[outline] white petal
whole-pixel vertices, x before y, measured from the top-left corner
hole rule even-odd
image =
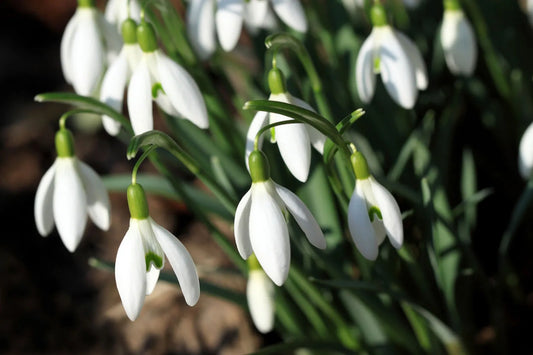
[[[104,16],[107,21],[111,23],[118,24],[119,21],[120,3],[121,2],[125,1],[123,0],[108,0],[105,7]]]
[[[415,72],[416,85],[419,90],[425,90],[428,85],[428,79],[426,66],[420,51],[413,41],[399,31],[394,31],[405,51],[408,55]]]
[[[305,13],[299,0],[272,0],[272,4],[275,12],[281,19],[285,24],[299,32],[307,32],[307,22],[306,18]]]
[[[268,182],[263,183],[253,183],[251,193],[251,204],[249,224],[250,241],[254,252],[261,266],[274,283],[280,286],[284,283],[287,278],[290,265],[290,247],[288,229],[282,212],[274,196],[270,194],[275,193],[274,186],[268,186]]]
[[[374,95],[375,90],[376,78],[374,71],[374,58],[377,53],[375,49],[376,44],[373,31],[364,42],[359,51],[356,62],[356,84],[359,97],[363,103],[367,103],[371,101]]]
[[[71,55],[74,35],[77,29],[79,23],[78,12],[78,10],[69,21],[62,36],[60,52],[61,66],[62,66],[63,74],[67,83],[72,83],[72,60]]]
[[[243,259],[247,259],[252,253],[252,247],[250,243],[249,226],[249,220],[251,204],[251,190],[249,190],[242,198],[238,205],[235,213],[234,226],[235,239],[238,251]]]
[[[394,101],[404,108],[409,109],[413,107],[415,103],[418,94],[414,69],[407,54],[403,48],[398,38],[394,33],[390,26],[379,27],[381,33],[381,45],[379,49],[380,67],[381,77],[387,91]]]
[[[129,66],[125,50],[123,49],[117,58],[105,73],[102,84],[100,94],[100,100],[104,103],[110,106],[118,112],[122,112],[123,98],[129,72]],[[115,120],[105,115],[102,117],[104,127],[109,134],[115,136],[120,132],[121,124]]]
[[[172,104],[169,99],[168,96],[163,93],[164,92],[158,91],[158,95],[155,99],[156,102],[160,109],[161,109],[169,115],[173,116],[174,117],[184,117],[184,115],[177,110],[176,109]]]
[[[160,272],[160,270],[156,268],[152,263],[148,272],[146,272],[146,295],[150,295],[153,291],[156,285],[159,278]]]
[[[248,307],[255,326],[262,333],[267,333],[271,331],[274,325],[275,305],[274,299],[275,293],[274,284],[270,281],[265,273],[261,270],[254,270],[250,272],[246,290]]]
[[[149,131],[153,129],[152,100],[151,91],[152,93],[150,74],[146,60],[143,58],[135,70],[130,81],[128,88],[128,98],[127,96],[128,109],[133,129],[136,135]]]
[[[216,49],[215,26],[214,14],[215,10],[215,0],[193,0],[190,2],[187,19],[187,28],[189,37],[194,48],[200,57],[202,59],[206,59],[212,55]]]
[[[378,246],[382,244],[385,239],[387,235],[387,232],[384,225],[383,221],[378,218],[379,217],[375,216],[373,221],[372,222],[372,226],[374,230],[375,234],[375,237],[378,244]]]
[[[152,220],[151,220],[154,233],[175,273],[186,302],[190,307],[196,304],[200,295],[200,290],[199,281],[195,265],[188,251],[183,245],[175,236]]]
[[[70,56],[71,60],[71,75],[72,83],[76,92],[80,95],[89,96],[95,91],[102,76],[104,68],[104,50],[100,31],[98,27],[97,13],[95,9],[78,9],[79,21],[72,40],[71,52]]]
[[[60,236],[64,244],[69,251],[74,252],[82,237],[85,227],[87,219],[87,204],[86,193],[84,189],[82,181],[79,175],[77,164],[77,158],[56,158],[56,164],[53,197],[53,210],[55,222]]]
[[[350,200],[348,208],[348,224],[351,235],[358,249],[364,257],[370,260],[375,260],[378,255],[378,244],[375,237],[375,233],[369,218],[367,206],[365,201],[361,194],[355,189]]]
[[[117,251],[115,270],[115,278],[118,291],[125,311],[129,319],[133,321],[138,317],[144,302],[147,287],[145,258],[141,235],[137,227],[137,220],[131,219],[129,228]]]
[[[275,129],[275,133],[277,144],[284,162],[292,174],[299,180],[303,182],[307,180],[310,168],[311,158],[310,140],[305,127],[302,123],[279,125]],[[270,123],[274,123],[289,120],[293,120],[289,117],[271,113],[270,116]]]
[[[87,199],[88,213],[93,222],[102,230],[108,230],[110,223],[110,205],[108,193],[100,176],[89,166],[83,162],[79,161],[78,164],[81,179],[85,188]]]
[[[245,6],[245,14],[244,18],[247,24],[248,25],[255,29],[262,28],[264,22],[267,15],[269,9],[268,6],[268,1],[260,0],[250,0]]]
[[[122,37],[119,29],[113,24],[107,21],[103,15],[98,12],[96,16],[98,21],[99,27],[102,33],[102,37],[105,43],[105,50],[106,48],[105,58],[108,65],[113,63],[119,54],[123,45]]]
[[[400,210],[398,205],[391,193],[370,176],[371,184],[374,196],[383,218],[383,223],[390,241],[393,246],[398,249],[403,245],[403,224]]]
[[[183,113],[184,117],[189,120],[200,128],[208,128],[209,124],[206,106],[201,93],[197,85],[188,72],[161,52],[157,52],[156,54],[159,79],[165,92],[171,103],[178,112]]]
[[[313,127],[309,125],[305,125],[305,127],[312,145],[320,154],[323,154],[324,145],[326,140],[326,138],[323,134]],[[313,107],[303,100],[294,96],[290,95],[290,100],[293,104],[314,112],[316,112]]]
[[[54,226],[53,209],[54,177],[55,171],[55,162],[46,172],[43,176],[38,186],[35,198],[34,209],[35,222],[38,230],[41,236],[47,236],[52,230]]]
[[[525,179],[529,179],[531,175],[531,171],[533,167],[533,124],[530,124],[524,133],[521,139],[519,147],[519,169],[521,176]]]
[[[234,49],[239,39],[242,28],[244,8],[244,0],[217,0],[217,8],[215,17],[216,23],[216,28],[219,41],[223,49],[228,52]]]
[[[251,153],[254,149],[254,144],[255,138],[260,129],[266,125],[268,121],[268,112],[262,111],[258,111],[254,117],[250,125],[246,136],[245,159],[245,163],[249,172],[249,163],[248,158]],[[263,143],[263,139],[264,133],[258,141],[258,149],[261,149]]]
[[[327,245],[323,232],[312,214],[304,203],[299,198],[299,197],[285,187],[275,184],[276,191],[285,205],[312,245],[320,249],[325,249]]]
[[[448,67],[453,74],[470,76],[474,71],[477,58],[477,49],[475,37],[472,27],[462,11],[452,11],[448,10],[444,12],[444,18],[440,33],[445,59]]]

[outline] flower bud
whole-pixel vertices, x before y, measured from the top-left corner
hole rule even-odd
[[[286,88],[285,79],[283,74],[282,71],[277,68],[273,68],[269,71],[268,78],[268,83],[272,94],[282,94],[286,92]]]
[[[158,49],[157,39],[154,27],[149,23],[145,22],[141,22],[137,27],[137,39],[140,46],[143,52],[153,52]]]
[[[74,156],[74,140],[72,134],[68,129],[63,128],[56,132],[55,139],[55,144],[58,157],[65,158]]]
[[[355,175],[357,180],[362,180],[367,179],[370,175],[367,162],[366,159],[361,152],[357,151],[353,153],[352,154],[350,158]]]
[[[133,19],[129,18],[122,23],[121,30],[122,36],[125,44],[133,44],[137,43],[137,24]]]
[[[252,183],[256,183],[266,181],[270,178],[270,170],[268,160],[264,153],[258,150],[254,150],[250,155],[248,159],[249,159],[250,174],[252,179]]]
[[[379,27],[388,25],[387,16],[384,6],[381,4],[374,4],[371,9],[371,21],[374,27]]]
[[[149,217],[149,213],[147,201],[146,196],[144,190],[140,184],[130,184],[127,190],[127,199],[131,217],[135,219],[146,219]]]

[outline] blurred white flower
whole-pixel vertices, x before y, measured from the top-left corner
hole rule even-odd
[[[185,69],[165,55],[157,46],[153,27],[147,23],[141,23],[137,31],[139,43],[143,52],[141,59],[133,72],[128,88],[127,105],[133,129],[136,135],[153,129],[152,99],[154,99],[161,108],[170,115],[181,117],[189,120],[200,128],[207,128],[209,124],[206,106],[201,93],[195,81]],[[142,26],[143,36],[139,36],[139,30]]]
[[[356,65],[356,83],[360,99],[365,103],[371,102],[374,94],[376,83],[375,75],[379,73],[387,91],[394,101],[404,108],[409,109],[413,107],[417,98],[418,90],[423,90],[427,88],[428,82],[426,67],[420,52],[414,43],[402,33],[387,25],[374,26],[372,32],[363,44],[358,54]]]
[[[281,286],[287,278],[290,265],[290,246],[287,222],[285,218],[287,212],[291,214],[311,244],[320,249],[325,249],[326,241],[320,227],[304,203],[291,191],[275,183],[270,178],[266,158],[261,151],[253,151],[250,156],[250,171],[252,178],[252,186],[240,201],[236,211],[234,223],[236,244],[242,258],[247,259],[253,252],[264,271],[276,285]]]
[[[119,295],[128,318],[133,321],[138,317],[144,302],[145,296],[151,294],[156,284],[166,256],[177,278],[186,302],[189,306],[195,305],[199,299],[200,291],[199,281],[195,265],[189,253],[182,243],[170,232],[156,223],[149,215],[144,191],[140,185],[132,184],[128,189],[128,204],[131,212],[130,225],[117,251],[115,270],[115,278]]]
[[[475,34],[470,23],[464,14],[462,10],[458,9],[449,10],[445,9],[443,21],[440,31],[440,39],[443,49],[446,63],[451,72],[456,75],[463,75],[468,76],[472,75],[476,65],[477,55],[477,50]]]
[[[529,21],[532,27],[533,25],[533,0],[527,0],[526,9],[529,17]]]
[[[141,7],[138,0],[108,0],[106,5],[105,12],[105,19],[110,23],[116,26],[117,30],[120,32],[123,22],[129,18],[130,18],[137,22],[140,22],[140,17]],[[129,9],[127,8],[129,3]]]
[[[276,142],[283,160],[291,173],[299,180],[303,182],[307,180],[309,172],[311,160],[311,144],[321,155],[323,152],[324,144],[326,139],[324,135],[311,126],[300,123],[295,123],[276,126],[273,130]],[[250,154],[254,149],[254,145],[255,137],[260,129],[269,124],[275,123],[283,121],[293,120],[292,118],[278,114],[261,111],[254,116],[247,133],[247,139],[245,153],[245,161],[248,168],[248,158]],[[272,69],[270,73],[275,72],[280,75],[281,85],[280,89],[271,88],[272,92],[268,100],[292,104],[314,112],[312,107],[304,101],[293,96],[285,90],[283,79],[280,69]],[[262,135],[258,143],[258,148],[262,147],[263,137]]]
[[[419,6],[421,2],[421,0],[403,0],[404,5],[407,7],[411,8],[415,8]]]
[[[530,178],[533,166],[533,124],[530,124],[524,133],[521,139],[519,147],[519,170],[522,177],[526,180]]]
[[[244,21],[251,28],[270,28],[273,24],[269,3],[271,4],[275,12],[284,23],[296,30],[302,32],[307,32],[307,21],[300,0],[192,0],[188,9],[187,20],[188,35],[197,53],[202,59],[206,59],[213,54],[216,48],[216,36],[224,51],[230,51],[234,49],[239,39]]]
[[[275,286],[258,264],[257,268],[250,268],[248,279],[246,292],[248,307],[255,327],[262,333],[268,333],[273,329],[275,312]],[[250,258],[253,258],[253,254]]]
[[[67,25],[61,41],[61,63],[64,76],[67,82],[73,86],[75,91],[80,95],[89,96],[93,94],[97,89],[107,63],[112,61],[116,56],[121,45],[121,41],[120,36],[114,27],[105,20],[103,16],[91,3],[91,1],[83,1],[87,4],[79,5],[75,13]]]
[[[400,209],[392,194],[368,174],[368,169],[365,158],[357,151],[352,157],[352,162],[355,156],[358,165],[360,164],[359,168],[354,168],[357,177],[356,185],[348,206],[348,224],[350,232],[356,246],[363,256],[370,260],[375,260],[378,255],[378,247],[384,240],[387,234],[391,243],[397,249],[401,247],[403,243],[403,224]]]
[[[35,196],[34,213],[37,228],[42,237],[50,234],[55,224],[64,245],[70,252],[74,252],[82,238],[85,228],[88,215],[96,225],[103,230],[108,230],[110,223],[110,205],[107,192],[102,181],[96,172],[86,164],[80,161],[73,153],[73,143],[71,133],[62,128],[56,135],[56,144],[58,155],[54,163],[43,176],[40,182]]]
[[[136,24],[133,20],[129,20],[123,23],[123,31],[129,32],[124,37],[124,44],[118,56],[107,70],[104,76],[100,92],[100,100],[110,106],[118,112],[122,112],[124,93],[126,87],[131,78],[134,69],[138,64],[142,56],[142,52],[139,47],[136,40]],[[119,122],[105,115],[102,118],[104,127],[110,135],[117,135],[120,131],[121,126]]]

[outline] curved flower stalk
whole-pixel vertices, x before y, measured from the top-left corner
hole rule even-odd
[[[372,8],[372,22],[374,26],[372,32],[363,44],[358,54],[356,65],[356,84],[360,99],[365,103],[371,102],[375,91],[376,81],[375,75],[379,73],[386,89],[393,100],[402,107],[409,109],[413,107],[418,95],[418,90],[423,90],[427,88],[428,82],[426,67],[420,52],[414,43],[402,33],[394,29],[387,23],[385,10],[382,5],[376,4]]]
[[[443,49],[446,63],[450,71],[456,75],[460,75],[471,76],[475,68],[477,59],[477,50],[475,34],[470,23],[464,14],[457,0],[445,0],[444,3],[445,8],[443,20],[440,32],[440,39]]]
[[[272,282],[261,268],[256,257],[252,254],[248,259],[249,272],[246,292],[248,307],[255,327],[262,333],[268,333],[273,329],[275,312],[275,288]]]
[[[138,0],[108,0],[106,6],[104,15],[106,20],[111,24],[115,25],[120,33],[123,22],[130,18],[138,22],[140,22],[141,7]]]
[[[190,306],[195,305],[199,299],[200,291],[199,281],[195,265],[189,253],[182,243],[170,232],[156,223],[149,215],[145,193],[140,184],[132,183],[127,189],[128,204],[131,216],[130,225],[118,249],[115,267],[115,278],[119,295],[128,318],[133,321],[138,317],[144,302],[145,296],[151,294],[156,284],[166,256],[175,273],[186,302]]]
[[[403,224],[400,210],[397,203],[391,194],[369,174],[366,160],[360,152],[354,152],[351,158],[356,176],[356,186],[352,195],[348,208],[348,224],[350,232],[356,246],[363,256],[370,260],[375,260],[378,255],[378,247],[384,240],[387,234],[391,243],[397,249],[401,247],[403,243]]]
[[[305,182],[308,178],[311,161],[311,144],[322,155],[326,137],[313,127],[300,123],[289,124],[277,126],[273,129],[276,142],[283,160],[291,173],[300,181]],[[271,94],[268,100],[282,102],[292,104],[313,111],[315,110],[304,101],[293,96],[287,92],[282,72],[279,69],[275,68],[269,72],[269,85],[271,90]],[[254,150],[255,138],[259,131],[268,124],[270,124],[293,120],[292,118],[282,115],[260,111],[254,117],[247,133],[247,138],[245,156],[245,160],[248,168],[248,160],[250,153]],[[262,138],[260,137],[258,144],[259,149],[262,145]]]
[[[249,155],[250,172],[252,179],[252,185],[250,189],[243,197],[239,203],[236,211],[234,224],[235,228],[235,237],[238,250],[243,259],[247,259],[254,252],[259,263],[265,272],[276,285],[281,286],[287,278],[290,265],[290,244],[286,217],[289,212],[300,227],[311,244],[320,249],[326,249],[326,241],[320,227],[304,203],[293,193],[287,189],[273,182],[270,177],[268,162],[266,156],[260,151],[256,150]]]
[[[187,18],[187,25],[189,37],[198,55],[203,59],[209,58],[216,49],[216,36],[223,50],[228,52],[234,49],[240,37],[243,23],[253,29],[268,28],[272,27],[272,16],[269,6],[271,4],[276,14],[285,24],[299,32],[307,32],[307,21],[300,0],[191,0]]]
[[[61,42],[61,62],[63,73],[67,83],[71,84],[78,95],[89,96],[94,94],[97,89],[107,63],[111,62],[116,57],[121,45],[120,36],[113,26],[107,22],[101,13],[95,8],[93,0],[78,0],[78,8],[66,27]]]
[[[521,175],[524,179],[530,179],[533,166],[533,124],[530,124],[524,133],[521,139],[519,147],[519,171]]]
[[[152,99],[156,101],[161,109],[171,115],[181,117],[189,120],[200,128],[207,128],[209,124],[206,107],[200,91],[194,80],[187,71],[164,54],[158,47],[154,30],[151,24],[142,21],[137,28],[137,39],[142,50],[143,54],[138,64],[134,70],[128,88],[128,96],[127,101],[129,114],[134,132],[137,135],[152,130],[153,126]]]
[[[104,76],[100,92],[100,100],[110,106],[117,111],[122,112],[124,91],[131,78],[134,69],[138,64],[141,58],[142,54],[137,42],[136,31],[136,21],[129,19],[122,24],[122,33],[124,44],[117,58],[108,69]],[[115,120],[105,115],[102,118],[103,125],[106,131],[111,135],[115,136],[120,132],[121,124]]]
[[[110,208],[109,197],[102,181],[96,172],[86,164],[80,161],[74,154],[74,145],[72,135],[69,130],[62,128],[56,133],[55,142],[58,156],[53,164],[44,175],[40,182],[35,196],[34,211],[35,220],[38,231],[44,237],[50,234],[55,224],[64,245],[70,252],[74,252],[82,238],[85,228],[88,215],[101,230],[108,230],[110,223]]]

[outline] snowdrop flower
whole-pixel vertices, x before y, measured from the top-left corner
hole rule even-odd
[[[141,59],[134,71],[128,87],[127,105],[134,132],[137,135],[153,129],[152,98],[157,102],[161,109],[171,115],[186,118],[202,129],[209,126],[206,106],[200,91],[193,78],[179,65],[164,54],[158,47],[153,26],[147,22],[142,22],[137,28],[137,40],[143,52]]]
[[[309,172],[311,160],[311,144],[322,155],[326,137],[313,127],[299,123],[276,126],[273,130],[275,133],[275,138],[281,155],[286,165],[292,174],[299,180],[303,182],[307,180]],[[282,102],[292,104],[309,110],[314,111],[306,102],[293,96],[287,92],[283,75],[279,69],[275,68],[269,72],[269,85],[271,90],[271,94],[268,100]],[[283,121],[292,120],[292,118],[279,114],[269,113],[261,111],[255,115],[249,128],[247,135],[245,158],[246,163],[248,163],[248,158],[254,147],[255,137],[261,128],[269,124],[275,123]],[[262,144],[261,138],[257,147],[261,148]]]
[[[391,243],[397,249],[401,247],[403,242],[403,224],[400,210],[393,196],[369,174],[367,163],[363,155],[359,152],[354,152],[351,158],[356,176],[356,186],[350,201],[348,209],[348,224],[350,232],[356,246],[363,256],[370,260],[375,260],[378,255],[378,247],[384,240],[387,234]]]
[[[460,75],[471,76],[475,68],[477,57],[477,50],[475,34],[470,23],[464,14],[457,0],[445,0],[444,4],[445,8],[443,22],[440,31],[440,39],[443,49],[446,63],[451,72],[456,75]]]
[[[107,61],[113,60],[121,44],[120,36],[113,27],[104,18],[94,5],[94,0],[78,0],[78,7],[74,15],[67,25],[61,41],[61,63],[65,80],[73,86],[76,93],[86,96],[92,95],[97,89]]]
[[[74,144],[71,132],[63,127],[56,134],[55,143],[58,156],[53,164],[44,175],[40,182],[35,196],[34,213],[36,225],[39,233],[44,237],[50,234],[55,224],[64,245],[70,252],[74,252],[82,238],[85,228],[88,215],[101,230],[108,230],[110,223],[110,205],[107,192],[101,179],[93,169],[79,160],[74,154]]]
[[[140,17],[141,7],[138,0],[108,0],[105,10],[105,19],[110,23],[116,26],[117,29],[120,33],[123,22],[129,18],[133,19],[137,22],[140,22]]]
[[[236,211],[234,224],[235,230],[235,237],[238,250],[242,258],[246,259],[254,252],[259,263],[265,272],[276,285],[281,286],[287,278],[290,264],[290,247],[286,215],[290,213],[300,227],[311,244],[320,249],[325,249],[326,241],[320,227],[304,203],[293,193],[287,189],[273,182],[270,178],[268,162],[266,156],[260,151],[256,150],[251,153],[249,159],[250,172],[252,179],[252,185],[250,189],[243,197],[239,203]]]
[[[428,84],[427,71],[420,52],[414,43],[402,33],[394,29],[387,23],[385,10],[382,5],[375,4],[372,8],[371,14],[374,27],[370,35],[364,42],[358,54],[356,65],[356,84],[360,99],[365,103],[371,102],[374,94],[376,83],[375,74],[379,73],[387,91],[394,101],[408,110],[414,106],[419,90],[425,90]]]
[[[271,331],[274,325],[275,305],[275,288],[272,282],[261,268],[256,257],[252,254],[248,259],[249,272],[246,292],[248,307],[255,327],[262,333],[267,333]]]
[[[133,321],[137,318],[141,310],[146,295],[151,294],[157,282],[160,272],[164,265],[165,254],[175,273],[186,302],[190,307],[197,303],[200,293],[199,281],[195,265],[189,253],[181,242],[170,232],[156,223],[149,215],[147,200],[143,189],[140,184],[132,183],[127,190],[128,204],[131,216],[129,228],[124,237],[117,252],[115,268],[115,278],[119,295],[128,318]]]
[[[123,22],[122,29],[124,44],[118,56],[106,72],[103,79],[100,94],[100,100],[110,106],[117,111],[122,112],[124,91],[132,75],[134,69],[140,61],[142,53],[137,43],[136,30],[137,26],[135,20],[129,19]],[[121,126],[120,123],[107,116],[104,115],[102,120],[105,129],[111,135],[117,135],[120,131]]]
[[[300,0],[191,0],[187,18],[187,25],[189,37],[197,53],[202,59],[206,59],[212,55],[216,48],[216,36],[224,51],[230,51],[235,48],[241,33],[243,21],[253,28],[263,28],[271,26],[269,4],[271,4],[275,12],[285,24],[299,32],[307,32],[307,21]]]
[[[530,179],[533,166],[533,124],[530,124],[524,133],[521,139],[519,147],[519,169],[521,176],[525,179]]]

